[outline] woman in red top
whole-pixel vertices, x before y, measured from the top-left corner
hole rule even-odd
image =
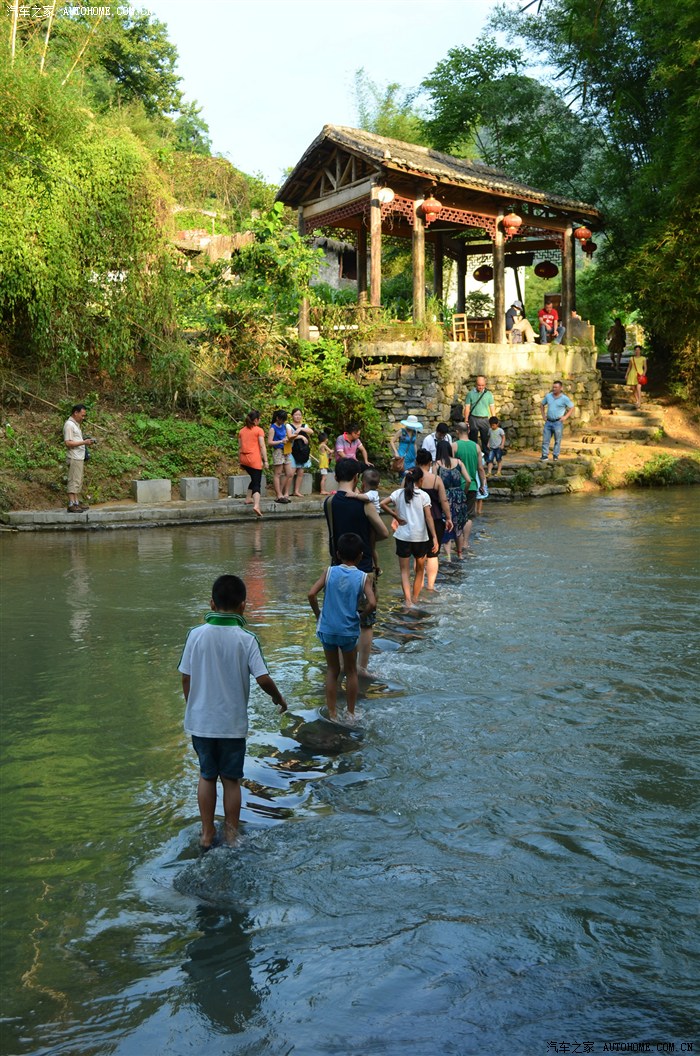
[[[246,499],[246,504],[253,504],[253,512],[259,517],[263,517],[260,507],[260,494],[263,466],[268,469],[268,460],[264,430],[259,426],[260,412],[252,409],[246,416],[244,425],[239,434],[239,457],[241,469],[246,471],[250,476],[251,482]]]

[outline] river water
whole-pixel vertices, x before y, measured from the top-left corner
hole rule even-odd
[[[320,521],[85,534],[3,536],[2,889],[2,1054],[99,1056],[216,1056],[506,1054],[601,1051],[605,1042],[698,1044],[697,756],[700,490],[575,496],[486,508],[472,559],[450,569],[418,618],[402,617],[393,544],[384,544],[375,682],[361,701],[366,729],[334,755],[301,746],[293,734],[321,728],[315,711],[322,702],[322,662],[305,593],[327,560]],[[187,630],[205,612],[212,580],[225,569],[245,576],[250,615],[292,714],[280,719],[262,692],[253,690],[242,845],[199,856],[195,758],[184,734],[177,662]]]

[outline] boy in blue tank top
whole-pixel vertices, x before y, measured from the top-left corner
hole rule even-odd
[[[343,664],[346,677],[347,712],[350,719],[354,719],[358,690],[357,647],[360,630],[359,599],[364,592],[367,602],[365,613],[376,610],[376,598],[370,576],[357,567],[363,557],[364,543],[356,533],[345,533],[338,539],[337,556],[339,564],[329,567],[316,582],[308,593],[309,602],[318,622],[317,633],[323,646],[327,664],[325,683],[325,695],[329,718],[335,720],[337,716],[337,683],[340,673],[339,649],[343,656]],[[323,608],[319,609],[318,594],[324,592]]]

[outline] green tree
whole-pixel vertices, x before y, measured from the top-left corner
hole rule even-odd
[[[607,240],[597,268],[628,293],[630,305],[638,307],[657,354],[676,368],[694,391],[700,395],[700,255],[694,234],[698,220],[698,167],[694,162],[700,137],[700,86],[699,71],[700,9],[693,0],[678,0],[662,6],[650,0],[547,0],[536,8],[501,8],[494,25],[510,34],[516,46],[547,61],[571,102],[599,130],[603,143],[597,166],[598,186],[606,217]]]
[[[178,117],[174,120],[175,136],[175,150],[202,155],[209,155],[211,151],[211,142],[208,135],[209,131],[208,126],[201,116],[201,108],[194,102],[181,104]]]
[[[363,67],[355,72],[355,96],[359,127],[366,131],[405,142],[421,144],[425,142],[423,125],[420,117],[414,108],[414,93],[403,90],[399,84],[395,82],[381,86],[369,78]]]
[[[429,114],[425,126],[428,138],[435,147],[458,156],[477,158],[517,179],[534,186],[594,201],[596,185],[591,162],[597,150],[598,134],[576,112],[572,111],[559,93],[525,73],[525,65],[516,51],[501,47],[488,38],[481,38],[473,48],[454,47],[421,84],[429,99]]]
[[[73,87],[57,83],[57,74],[42,75],[27,55],[20,55],[13,66],[0,67],[0,98],[7,118],[0,129],[0,330],[4,346],[21,358],[76,370],[89,361],[115,373],[154,347],[148,335],[160,343],[168,332],[172,315],[164,283],[169,264],[163,235],[168,203],[164,183],[145,148],[129,130],[87,110]]]

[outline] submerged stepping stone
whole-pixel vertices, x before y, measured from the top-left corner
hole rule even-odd
[[[316,720],[302,723],[293,730],[292,736],[301,746],[311,751],[323,754],[336,754],[356,748],[364,736],[364,730],[359,726],[350,727],[338,722],[334,722],[323,715],[321,709]]]
[[[380,652],[396,652],[400,647],[400,643],[385,637],[379,638],[375,637],[373,640],[373,647]]]

